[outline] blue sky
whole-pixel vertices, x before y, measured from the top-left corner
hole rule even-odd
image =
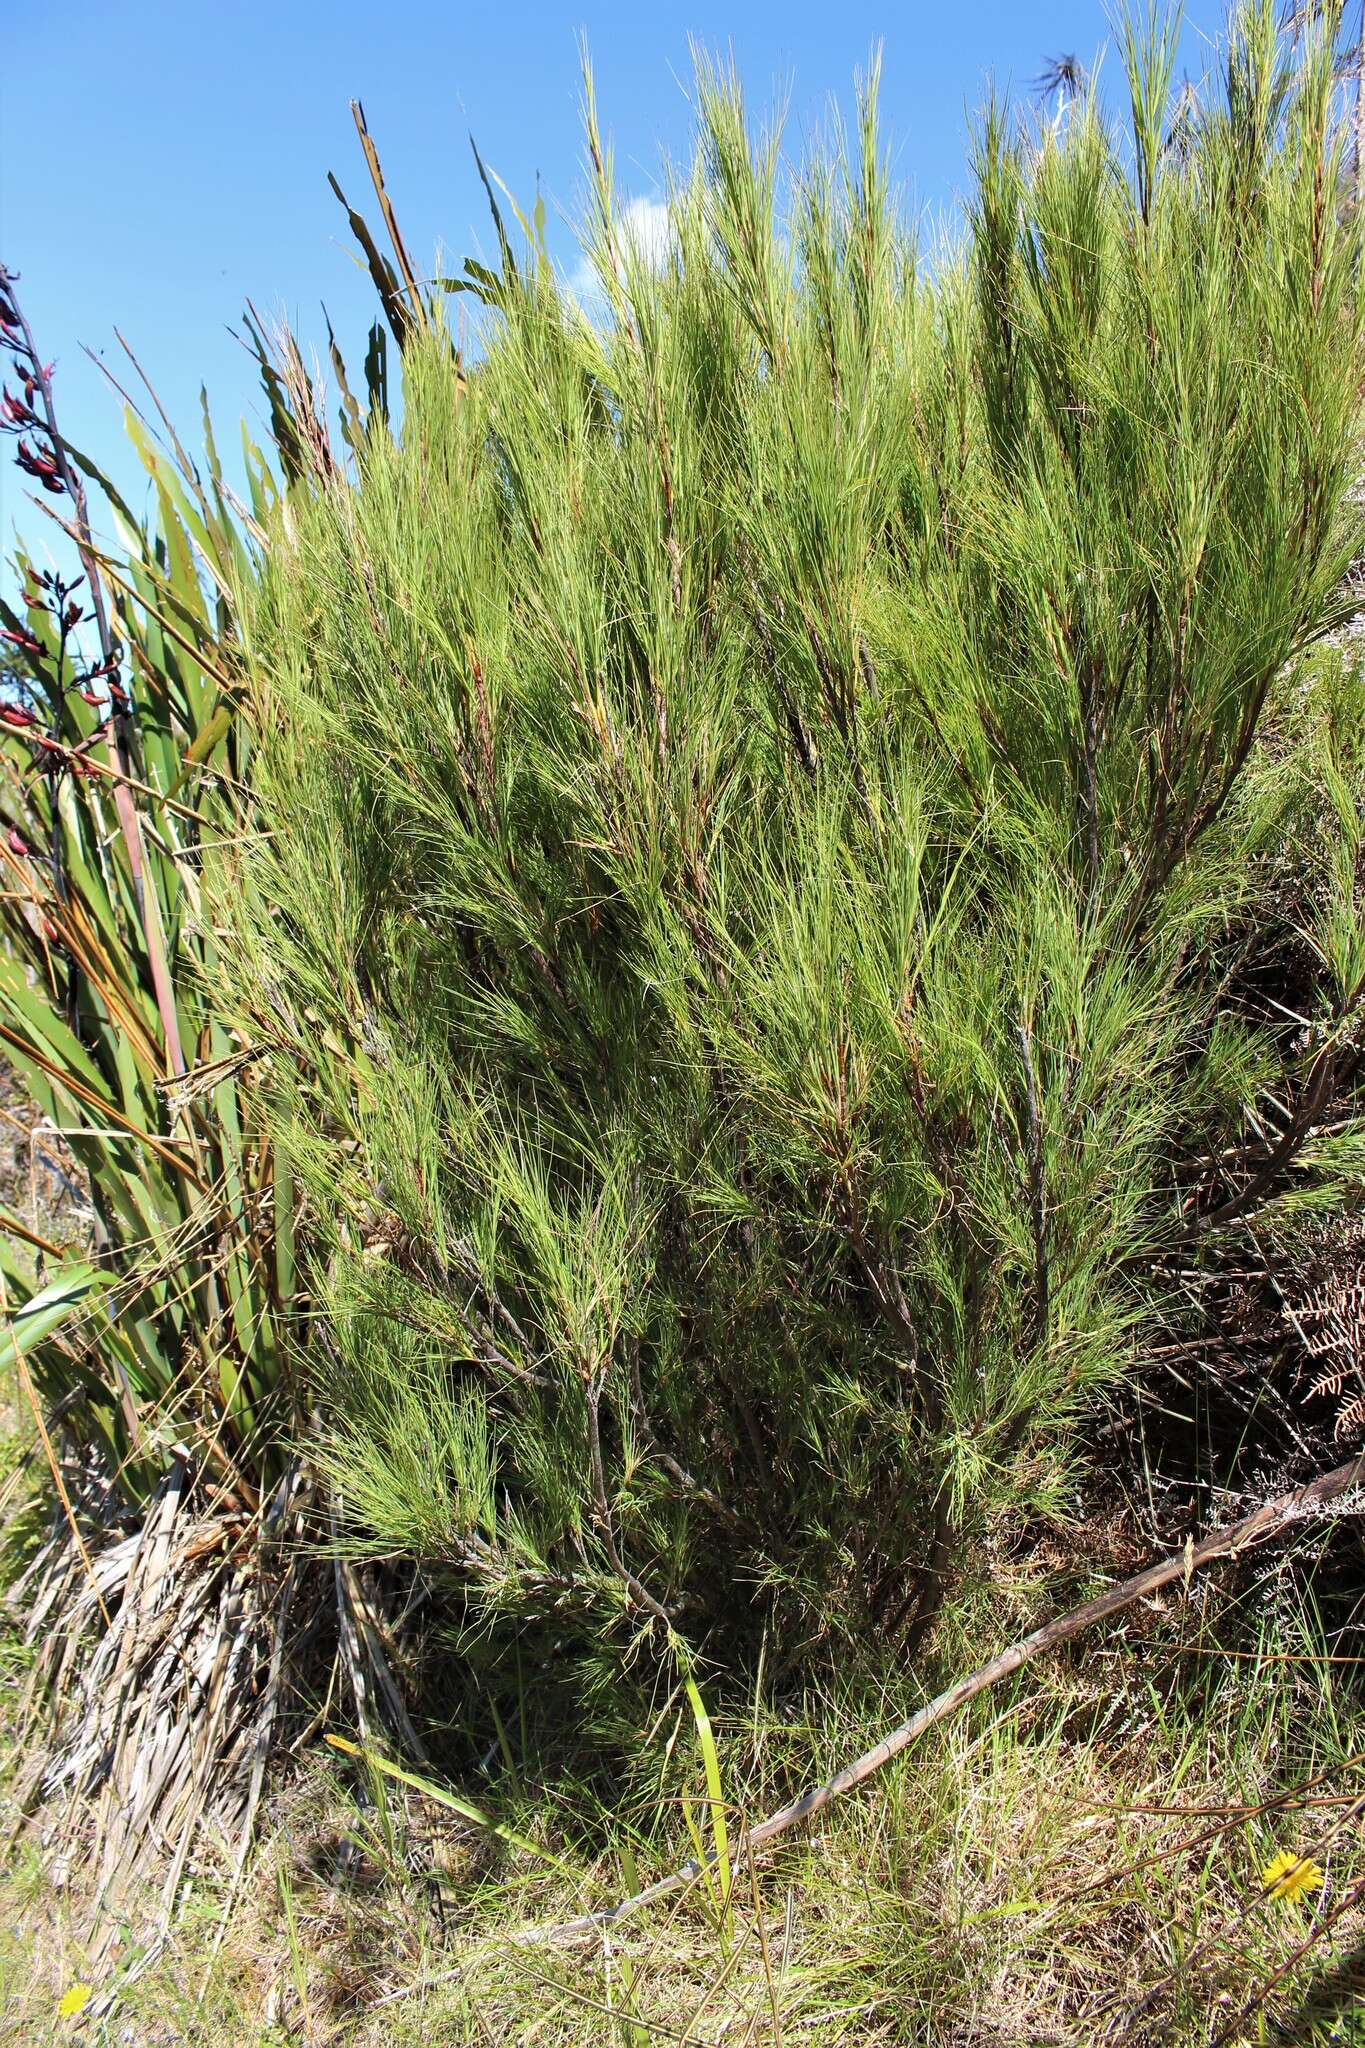
[[[197,447],[199,383],[207,385],[221,444],[230,444],[238,417],[260,418],[250,362],[228,332],[248,296],[269,320],[285,315],[313,345],[325,339],[324,301],[348,359],[358,363],[374,303],[325,175],[333,169],[355,203],[372,200],[347,107],[361,97],[415,261],[488,251],[487,213],[467,142],[472,129],[488,162],[529,206],[538,173],[550,214],[552,248],[572,268],[571,216],[583,187],[577,37],[586,34],[623,196],[656,194],[660,151],[684,155],[688,139],[689,36],[734,55],[756,110],[786,97],[792,146],[821,126],[833,95],[847,109],[853,77],[883,44],[883,124],[908,201],[941,217],[962,188],[967,127],[990,79],[1024,97],[1046,58],[1070,51],[1090,62],[1110,38],[1100,0],[962,0],[886,8],[854,0],[682,0],[682,5],[436,5],[427,0],[177,0],[65,0],[41,38],[18,25],[7,35],[0,91],[0,257],[22,276],[21,295],[44,352],[58,361],[57,392],[65,429],[140,502],[138,467],[123,445],[119,406],[80,344],[118,364],[117,327],[134,347],[189,444]],[[0,461],[0,549],[9,554],[16,525],[35,537],[41,523],[24,501],[23,478]],[[1222,0],[1193,0],[1185,9],[1185,62],[1197,74],[1223,18]]]

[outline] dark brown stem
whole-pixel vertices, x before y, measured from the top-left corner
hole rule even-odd
[[[641,1582],[624,1564],[617,1550],[612,1530],[601,1444],[599,1407],[601,1391],[600,1382],[594,1378],[587,1384],[586,1395],[590,1464],[595,1509],[603,1544],[612,1568],[633,1599],[657,1618],[671,1632],[672,1622],[667,1610],[651,1595]]]
[[[919,1363],[919,1343],[917,1327],[899,1277],[878,1246],[870,1241],[856,1182],[850,1174],[846,1181],[844,1195],[847,1240],[885,1324],[899,1341],[905,1369],[915,1372]]]
[[[917,1598],[913,1616],[901,1647],[901,1654],[907,1662],[915,1656],[928,1637],[943,1607],[949,1583],[949,1565],[957,1542],[958,1530],[951,1513],[947,1491],[943,1489],[937,1501],[928,1551],[920,1570]]]
[[[1166,1247],[1173,1249],[1241,1217],[1253,1206],[1295,1156],[1319,1122],[1330,1095],[1335,1074],[1335,1047],[1330,1043],[1320,1051],[1310,1072],[1302,1099],[1282,1137],[1245,1187],[1214,1210],[1193,1218]]]
[[[1099,742],[1099,717],[1097,701],[1097,680],[1092,671],[1084,696],[1082,711],[1083,733],[1082,763],[1083,769],[1083,799],[1086,841],[1086,862],[1088,886],[1093,891],[1098,881],[1100,864],[1100,818],[1098,764]]]
[[[744,1522],[712,1489],[701,1482],[661,1445],[646,1406],[640,1372],[639,1345],[637,1340],[632,1346],[630,1358],[630,1401],[633,1424],[638,1437],[648,1448],[657,1462],[689,1496],[699,1501],[738,1532],[744,1533]]]
[[[1049,1254],[1042,1124],[1029,1027],[1021,1024],[1015,1028],[1026,1084],[1026,1150],[1028,1185],[1035,1263],[1034,1298],[1034,1343],[1045,1342],[1049,1318]]]

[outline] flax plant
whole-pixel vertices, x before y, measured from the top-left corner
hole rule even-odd
[[[56,383],[22,314],[20,280],[0,269],[0,340],[10,360],[0,419],[56,522],[43,547],[18,553],[22,610],[4,606],[5,677],[0,706],[0,1053],[31,1104],[32,1142],[64,1156],[77,1203],[60,1224],[0,1214],[0,1368],[16,1375],[50,1472],[54,1520],[14,1595],[35,1646],[39,1719],[24,1799],[102,1788],[97,1898],[111,1905],[136,1869],[159,1864],[169,1904],[206,1807],[247,1842],[300,1641],[342,1628],[358,1685],[368,1634],[366,1595],[316,1551],[308,1563],[288,1554],[312,1495],[291,1358],[299,1342],[295,1183],[264,1115],[255,1054],[237,1027],[206,879],[218,861],[253,837],[251,732],[243,711],[235,615],[258,573],[260,541],[317,423],[293,405],[297,358],[273,355],[250,321],[276,441],[269,457],[243,432],[247,505],[227,485],[205,407],[203,467],[195,466],[130,354],[125,424],[148,479],[144,519],[60,432]],[[368,427],[333,342],[347,430],[362,439]],[[366,378],[370,406],[381,401],[385,356],[376,330]],[[296,1592],[312,1572],[320,1589],[300,1628]]]
[[[29,1346],[35,1305],[60,1290],[82,1327],[79,1343],[62,1350],[60,1326],[49,1321],[32,1359],[45,1395],[90,1394],[84,1410],[134,1498],[159,1481],[170,1445],[202,1437],[225,1475],[279,1377],[275,1318],[290,1289],[287,1210],[278,1272],[270,1260],[276,1197],[273,1149],[251,1136],[248,1075],[212,997],[217,942],[199,901],[204,849],[244,826],[235,791],[245,769],[246,741],[224,659],[224,631],[207,570],[228,590],[250,560],[214,475],[197,505],[130,413],[157,497],[159,531],[126,526],[131,552],[95,571],[110,590],[111,671],[76,654],[76,633],[91,584],[46,580],[25,560],[27,615],[13,630],[24,678],[5,710],[6,949],[1,957],[4,1050],[51,1132],[83,1170],[90,1203],[72,1244],[51,1243],[10,1215],[4,1257],[15,1344]],[[126,749],[111,740],[117,717],[130,729]],[[110,1260],[115,1250],[135,1256],[123,1275]]]

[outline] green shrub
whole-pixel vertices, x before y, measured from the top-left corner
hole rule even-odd
[[[732,78],[702,70],[696,160],[669,185],[670,246],[660,261],[621,228],[589,98],[597,320],[558,283],[536,235],[461,280],[486,307],[478,363],[461,371],[434,314],[405,349],[402,430],[376,425],[349,471],[315,450],[312,496],[292,498],[246,626],[261,718],[265,844],[233,872],[244,976],[274,1047],[280,1123],[327,1240],[316,1272],[330,1361],[314,1380],[345,1520],[367,1540],[447,1569],[457,1621],[544,1623],[544,1645],[628,1648],[637,1622],[738,1657],[765,1639],[784,1669],[872,1629],[919,1637],[968,1541],[1002,1511],[1063,1511],[1083,1415],[1130,1362],[1164,1253],[1337,1169],[1314,1140],[1362,994],[1353,862],[1292,849],[1314,884],[1306,1027],[1230,1000],[1228,959],[1279,960],[1300,908],[1264,888],[1302,803],[1306,756],[1260,743],[1308,648],[1350,608],[1339,589],[1357,539],[1358,237],[1333,204],[1341,164],[1325,50],[1287,64],[1265,5],[1235,23],[1221,86],[1168,137],[1171,39],[1130,34],[1131,133],[1082,100],[1032,141],[993,107],[979,130],[965,244],[926,266],[897,219],[868,88],[854,147],[786,173],[775,136],[754,137]],[[1283,1113],[1258,1153],[1242,1117],[1265,1093]],[[1339,776],[1342,828],[1360,838],[1355,784]]]

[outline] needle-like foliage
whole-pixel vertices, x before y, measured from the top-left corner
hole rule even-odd
[[[997,107],[979,126],[964,242],[924,264],[896,214],[869,84],[851,143],[790,170],[727,72],[700,67],[696,159],[669,183],[667,249],[647,249],[622,226],[590,96],[588,246],[600,284],[588,311],[558,282],[535,236],[465,278],[486,308],[479,361],[462,373],[433,315],[405,348],[402,431],[377,425],[349,470],[316,451],[312,493],[292,496],[245,628],[265,733],[257,760],[269,837],[234,867],[232,892],[294,1166],[327,1228],[316,1278],[330,1336],[315,1388],[349,1525],[449,1571],[457,1618],[545,1624],[544,1644],[627,1645],[633,1623],[735,1653],[766,1627],[784,1665],[873,1629],[921,1636],[970,1541],[998,1512],[1062,1506],[1085,1411],[1128,1365],[1162,1255],[1328,1168],[1310,1147],[1363,993],[1353,861],[1322,868],[1310,1016],[1281,1033],[1227,1002],[1229,948],[1275,958],[1292,913],[1260,897],[1302,764],[1262,741],[1307,649],[1349,609],[1339,590],[1359,533],[1357,234],[1339,218],[1330,52],[1310,43],[1289,66],[1266,5],[1235,20],[1223,75],[1171,136],[1171,35],[1127,35],[1132,122],[1120,133],[1085,95],[1034,142]],[[1268,1087],[1282,1117],[1259,1153],[1241,1151],[1242,1110]]]

